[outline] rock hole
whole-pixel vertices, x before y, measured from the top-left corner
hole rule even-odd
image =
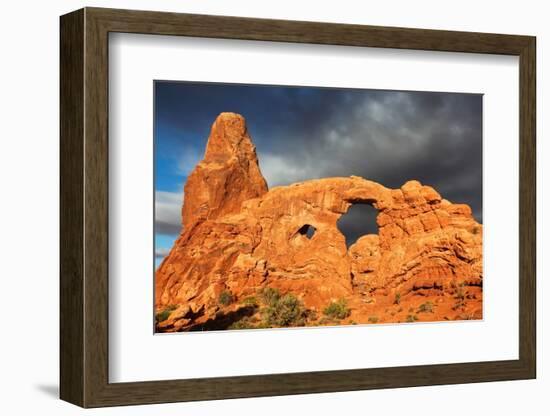
[[[348,248],[353,244],[361,237],[368,234],[378,234],[378,227],[376,221],[376,219],[378,212],[372,205],[358,203],[352,205],[349,209],[346,214],[342,215],[338,221],[337,226],[344,236],[346,240],[346,245]]]
[[[311,239],[314,235],[316,231],[316,228],[313,226],[309,224],[306,224],[302,226],[298,231],[299,234],[304,235],[309,239]]]

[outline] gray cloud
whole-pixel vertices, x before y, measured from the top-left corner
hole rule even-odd
[[[376,221],[377,212],[376,209],[368,205],[362,205],[358,204],[352,206],[345,215],[340,218],[337,225],[345,236],[348,247],[356,241],[361,236],[369,234],[378,234],[378,227]]]
[[[183,202],[183,193],[166,192],[162,191],[155,191],[155,232],[168,235],[176,235],[180,233],[182,227],[181,218],[181,210]]]

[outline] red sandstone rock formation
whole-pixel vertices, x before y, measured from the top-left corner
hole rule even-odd
[[[481,318],[482,292],[482,226],[475,221],[468,206],[446,201],[432,188],[412,179],[399,189],[391,189],[359,177],[318,179],[268,190],[259,168],[255,149],[247,132],[243,116],[223,112],[213,124],[204,159],[198,164],[186,183],[181,234],[157,271],[155,304],[158,312],[164,311],[157,326],[158,331],[175,331],[199,329],[223,329],[245,317],[260,319],[263,305],[256,300],[257,293],[267,287],[276,289],[282,294],[292,293],[309,313],[300,325],[334,324],[336,319],[323,319],[323,310],[333,302],[344,301],[350,312],[335,323],[406,322]],[[337,227],[337,221],[354,204],[369,204],[378,210],[379,235],[364,235],[347,250],[344,237]],[[306,234],[310,226],[314,233],[311,237]]]

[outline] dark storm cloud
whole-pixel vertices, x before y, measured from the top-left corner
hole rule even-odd
[[[180,232],[182,227],[181,223],[181,212],[183,200],[183,191],[175,192],[155,191],[155,232],[159,234],[168,235],[178,235]]]
[[[166,235],[178,235],[182,228],[181,223],[179,219],[174,219],[170,222],[155,219],[155,232],[159,234]]]
[[[348,247],[356,241],[360,237],[367,234],[378,234],[378,227],[376,223],[376,219],[377,213],[376,209],[368,205],[357,204],[350,207],[347,213],[339,219],[337,225],[338,229],[342,231],[346,238],[346,242]]]
[[[241,113],[246,117],[251,135],[257,147],[261,169],[270,187],[316,178],[355,175],[370,179],[392,188],[398,188],[408,180],[415,179],[432,186],[445,198],[453,202],[469,204],[477,218],[481,222],[482,190],[482,99],[481,95],[465,94],[309,88],[243,86],[212,84],[180,84],[171,84],[170,98],[179,111],[168,111],[164,116],[168,122],[198,139],[187,143],[193,145],[202,153],[210,125],[219,112],[230,111]],[[343,218],[339,226],[346,235],[360,235],[364,233],[361,223],[367,221],[367,217],[350,213]],[[181,107],[181,101],[190,103]]]

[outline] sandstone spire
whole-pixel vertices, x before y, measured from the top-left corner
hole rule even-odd
[[[255,148],[248,134],[245,119],[240,115],[233,113],[221,113],[213,123],[207,144],[204,158],[195,168],[189,176],[184,188],[184,204],[182,210],[182,220],[185,230],[207,219],[215,219],[227,214],[238,212],[243,201],[263,195],[267,192],[267,186],[259,167]]]

